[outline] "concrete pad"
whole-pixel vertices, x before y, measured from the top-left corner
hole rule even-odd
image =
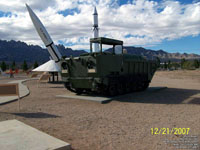
[[[0,149],[5,150],[70,150],[70,144],[67,143],[51,136],[38,130],[23,123],[17,120],[7,120],[9,121],[4,121],[0,122]]]
[[[111,101],[119,98],[123,98],[125,96],[136,93],[137,92],[132,92],[134,93],[130,93],[123,95],[121,95],[113,97],[98,96],[92,95],[79,95],[73,94],[75,93],[68,95],[70,94],[56,95],[56,97],[63,98],[75,99],[86,100],[98,102],[102,104],[107,103]],[[150,87],[145,91],[142,92],[154,92],[164,89],[168,88],[166,87]]]
[[[56,95],[56,97],[62,98],[77,99],[86,100],[93,101],[101,103],[101,104],[111,102],[109,101],[113,100],[114,97],[102,97],[104,96],[100,97],[102,96],[87,95],[68,95],[64,94],[66,95]]]
[[[9,82],[10,83],[18,83],[19,85],[19,90],[20,98],[22,98],[28,95],[29,95],[30,91],[29,93],[29,90],[26,85],[22,84],[24,82],[29,80],[33,80],[31,79],[27,79],[23,80],[17,80]],[[16,96],[0,96],[0,105],[8,103],[14,101],[18,100],[18,97]]]

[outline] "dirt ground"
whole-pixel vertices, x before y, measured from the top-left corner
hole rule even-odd
[[[71,93],[65,89],[62,84],[51,84],[43,85],[38,88],[36,80],[29,81],[25,83],[28,87],[31,94],[21,100],[21,112],[18,111],[17,102],[13,102],[5,105],[0,105],[0,121],[12,119],[16,119],[58,138],[71,144],[72,148],[76,150],[172,150],[176,149],[173,144],[166,143],[166,140],[176,141],[182,138],[185,135],[165,134],[152,135],[151,128],[169,128],[170,132],[174,128],[190,128],[189,132],[189,136],[195,136],[198,138],[199,146],[200,148],[200,70],[194,71],[157,71],[150,86],[157,87],[163,86],[168,88],[152,92],[148,91],[135,93],[126,95],[107,104],[102,104],[90,101],[62,98],[57,98],[56,95]],[[8,79],[0,77],[0,83],[4,83],[10,80]]]

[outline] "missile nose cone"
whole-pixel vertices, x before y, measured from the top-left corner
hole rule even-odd
[[[30,11],[31,10],[29,6],[27,5],[29,4],[25,4],[28,11]]]
[[[26,7],[28,11],[31,18],[31,20],[34,15],[35,15],[32,10],[29,6],[30,5],[26,4]]]
[[[95,5],[94,10],[94,14],[92,15],[98,15],[97,10]]]

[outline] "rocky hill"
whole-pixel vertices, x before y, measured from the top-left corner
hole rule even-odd
[[[28,63],[32,63],[36,61],[40,63],[43,63],[49,60],[49,54],[47,50],[39,46],[33,45],[28,45],[24,42],[16,41],[11,40],[11,41],[0,40],[0,62],[3,61],[10,62],[14,61],[18,63],[23,62],[25,59]],[[171,60],[174,61],[179,61],[183,58],[188,59],[200,59],[200,55],[195,54],[191,54],[183,53],[185,54],[175,53],[168,53],[162,50],[154,51],[156,50],[151,50],[140,47],[123,47],[131,54],[140,55],[144,56],[149,59],[154,59],[158,57],[163,61]],[[83,50],[73,50],[70,48],[66,48],[62,45],[58,45],[57,47],[63,56],[68,56],[72,55],[73,56],[78,56],[83,53],[87,52]],[[108,49],[109,52],[112,49]]]
[[[191,54],[183,53],[184,54],[178,53],[169,53],[165,51],[161,50],[156,51],[154,50],[147,49],[140,47],[124,47],[127,51],[130,54],[141,55],[147,58],[148,59],[156,59],[154,58],[159,57],[162,62],[170,60],[173,61],[179,61],[184,58],[189,60],[196,59],[200,59],[200,55],[195,54]],[[112,49],[108,49],[108,51],[112,51]]]

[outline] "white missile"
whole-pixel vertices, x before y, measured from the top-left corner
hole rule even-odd
[[[45,45],[48,50],[48,51],[55,62],[59,62],[61,58],[61,55],[57,48],[54,44],[50,36],[45,28],[39,19],[29,6],[26,4],[27,9],[29,13],[31,19],[34,25],[37,32]]]
[[[99,36],[98,20],[98,14],[95,6],[94,8],[94,14],[93,15],[94,19],[93,17],[94,24],[93,24],[94,38],[98,38]],[[99,50],[99,44],[98,43],[94,43],[94,52],[98,52]]]

